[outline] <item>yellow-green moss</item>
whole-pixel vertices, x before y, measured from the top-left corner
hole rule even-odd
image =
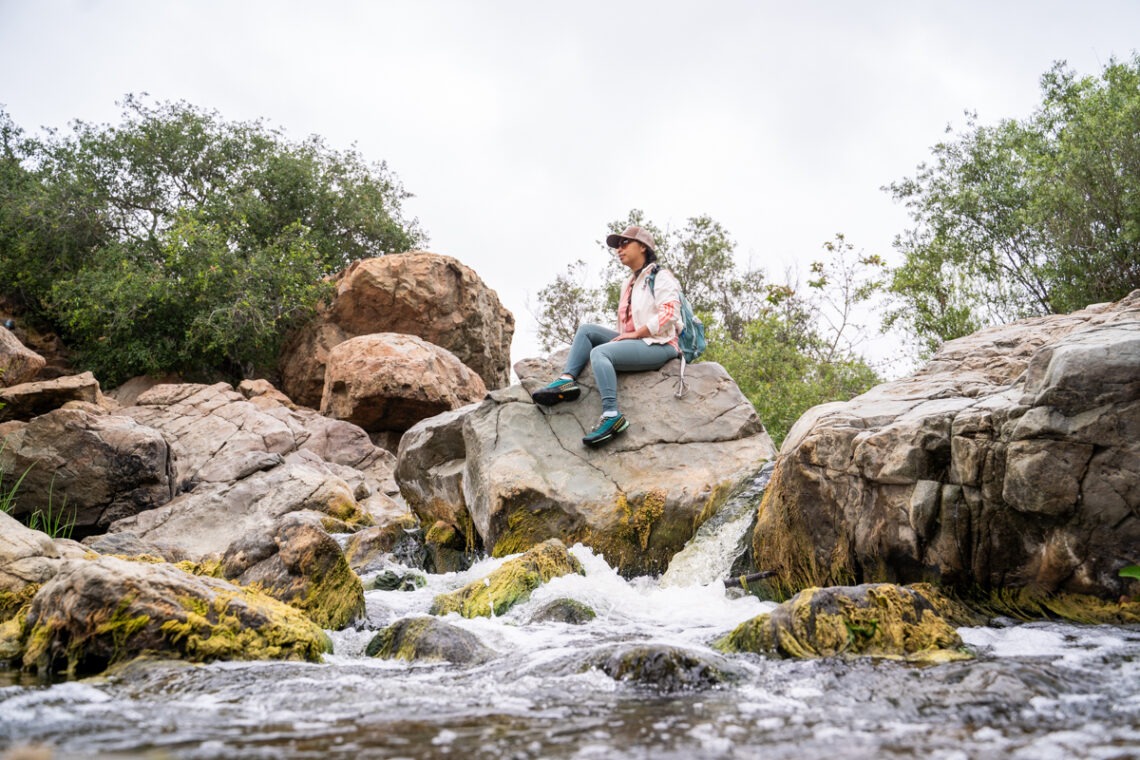
[[[455,611],[467,618],[479,616],[493,616],[503,614],[516,604],[526,600],[534,589],[553,578],[572,573],[584,574],[583,569],[577,559],[572,556],[559,539],[550,539],[529,550],[520,557],[508,561],[484,579],[475,581],[454,592],[437,596],[430,611],[434,615],[444,615]]]
[[[635,540],[643,551],[648,549],[650,536],[656,522],[664,513],[667,494],[664,490],[655,489],[646,494],[637,506],[630,505],[624,493],[619,496],[624,516],[624,523],[623,528],[629,540]]]
[[[128,594],[122,598],[113,611],[100,610],[87,621],[88,630],[81,635],[74,635],[74,630],[61,637],[59,633],[74,625],[58,615],[36,623],[28,633],[23,655],[24,666],[46,673],[51,670],[53,661],[57,658],[57,653],[52,651],[54,642],[64,642],[62,655],[67,661],[66,672],[73,677],[80,663],[85,661],[89,645],[94,641],[101,641],[101,647],[109,652],[108,661],[116,662],[129,657],[131,639],[147,628],[151,618],[146,614],[131,614],[131,607],[138,594]]]
[[[715,648],[728,652],[746,651],[777,654],[794,658],[810,658],[836,656],[865,656],[926,662],[940,662],[970,658],[953,625],[931,607],[953,611],[953,603],[942,598],[931,587],[909,588],[880,584],[857,588],[864,596],[862,602],[847,596],[838,589],[808,588],[769,614],[759,616],[742,624],[729,634],[714,643]]]
[[[370,642],[366,650],[366,655],[386,659],[400,659],[408,661],[414,661],[418,660],[417,651],[417,645],[420,638],[431,629],[433,619],[426,616],[405,621],[400,625],[391,625],[379,632],[375,638]]]
[[[15,616],[27,607],[39,589],[39,584],[28,584],[18,592],[0,591],[0,622],[6,621]]]
[[[425,535],[425,542],[447,547],[452,548],[455,543],[459,533],[454,526],[443,521],[436,521],[429,529]]]
[[[200,576],[219,578],[224,578],[223,567],[223,562],[219,559],[209,559],[198,562],[194,562],[187,560],[175,563],[176,567],[190,574]]]
[[[342,629],[364,612],[363,585],[344,557],[340,555],[331,568],[319,577],[314,577],[306,592],[299,597],[288,601],[293,606],[302,611],[312,620],[323,628]]]
[[[1058,618],[1076,623],[1122,625],[1140,623],[1140,600],[1128,599],[1109,601],[1089,595],[1069,593],[1050,593],[1034,587],[1004,588],[987,593],[974,593],[968,602],[991,614],[1002,614],[1022,620],[1035,620],[1045,618]]]
[[[764,595],[782,602],[806,588],[835,585],[850,585],[856,581],[855,563],[849,547],[845,541],[837,540],[827,553],[826,566],[821,566],[817,559],[819,550],[818,541],[810,532],[809,523],[803,514],[798,496],[787,492],[791,486],[785,483],[782,468],[776,468],[758,508],[758,522],[753,538],[753,558],[758,569],[776,571],[772,578],[763,583]]]
[[[332,651],[331,639],[311,621],[282,603],[252,590],[235,587],[234,591],[218,593],[209,603],[198,597],[182,597],[178,601],[183,613],[180,619],[169,619],[160,627],[168,639],[186,658],[194,661],[227,660],[299,659],[318,661],[323,653]],[[255,628],[243,624],[239,615],[232,608],[236,602],[253,608],[270,620],[268,624]]]

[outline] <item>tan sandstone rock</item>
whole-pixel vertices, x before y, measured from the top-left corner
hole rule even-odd
[[[505,387],[510,381],[510,347],[514,329],[514,317],[473,270],[452,257],[419,251],[357,261],[337,277],[337,296],[327,313],[293,336],[282,357],[282,390],[296,402],[314,408],[320,403],[328,353],[339,343],[356,336],[388,332],[414,335],[449,351],[479,375],[488,389]]]
[[[487,393],[481,378],[449,352],[412,335],[380,333],[352,338],[337,346],[330,352],[321,407],[322,414],[358,425],[369,432],[391,430],[402,432],[420,420],[460,407],[483,398]]]
[[[24,346],[13,333],[4,327],[0,326],[0,386],[9,386],[21,384],[32,380],[46,364],[46,360],[38,354]]]

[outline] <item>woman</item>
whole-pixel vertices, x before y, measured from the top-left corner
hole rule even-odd
[[[632,275],[623,287],[618,309],[618,331],[596,325],[583,325],[578,328],[562,375],[531,396],[536,403],[546,406],[577,399],[581,392],[575,380],[589,360],[602,400],[602,416],[597,426],[582,439],[584,444],[595,447],[604,444],[628,429],[629,423],[618,407],[616,371],[654,371],[679,355],[678,344],[681,290],[677,279],[667,270],[657,268],[654,238],[642,226],[629,226],[621,235],[609,235],[606,240],[608,246],[615,249],[622,264],[631,269]],[[655,280],[650,288],[650,276]]]

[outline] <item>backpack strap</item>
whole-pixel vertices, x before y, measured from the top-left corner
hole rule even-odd
[[[678,345],[678,357],[681,363],[679,378],[675,386],[676,389],[674,395],[677,398],[682,398],[688,390],[688,384],[685,380],[685,371],[687,363],[684,353]],[[648,284],[651,291],[655,296],[655,279],[657,274],[660,269],[659,265],[655,263],[649,275]]]

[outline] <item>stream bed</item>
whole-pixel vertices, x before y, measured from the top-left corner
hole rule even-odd
[[[503,560],[483,560],[466,572],[425,576],[426,586],[408,591],[367,591],[367,618],[360,628],[332,633],[336,651],[321,664],[268,662],[192,665],[175,662],[134,663],[107,676],[42,685],[14,671],[0,671],[0,759],[27,745],[46,745],[43,758],[518,758],[1027,758],[1140,758],[1140,628],[1003,621],[959,632],[978,657],[972,661],[926,667],[882,660],[789,661],[750,655],[732,655],[733,681],[709,687],[679,688],[617,680],[588,664],[598,653],[633,644],[661,645],[691,653],[697,660],[720,661],[708,642],[775,605],[726,589],[720,581],[696,585],[659,584],[654,578],[623,579],[588,548],[573,547],[587,575],[561,577],[538,589],[529,601],[499,618],[466,620],[452,614],[446,621],[473,633],[500,656],[474,667],[365,657],[364,650],[377,630],[405,616],[425,614],[434,596],[485,576]],[[529,622],[536,609],[557,598],[571,598],[593,607],[598,617],[585,624]]]

